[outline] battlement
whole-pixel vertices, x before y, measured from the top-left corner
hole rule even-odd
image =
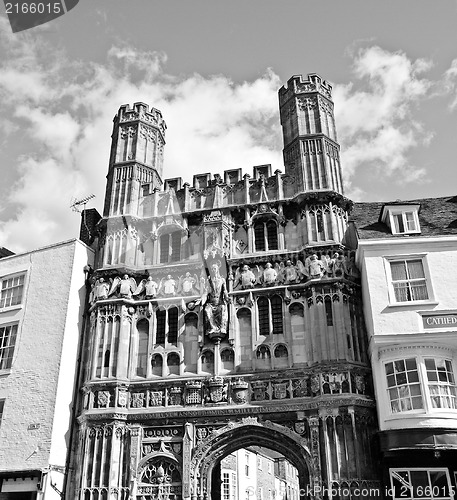
[[[155,126],[160,129],[164,136],[167,127],[162,115],[161,111],[153,107],[150,108],[147,104],[140,102],[136,102],[131,109],[130,104],[125,104],[120,107],[118,112],[115,116],[113,120],[116,123],[123,123],[133,121],[142,121],[151,125]]]
[[[287,102],[293,95],[301,94],[305,94],[313,92],[319,92],[330,100],[332,97],[332,85],[318,75],[313,73],[314,74],[308,74],[306,81],[302,75],[294,75],[288,80],[287,85],[280,88],[278,92],[280,106]]]

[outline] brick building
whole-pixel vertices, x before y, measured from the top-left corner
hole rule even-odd
[[[74,397],[78,349],[86,297],[85,266],[92,263],[93,251],[80,241],[72,240],[14,256],[9,252],[0,261],[0,458],[1,500],[11,500],[58,499],[65,486],[66,471],[71,434],[72,404]]]

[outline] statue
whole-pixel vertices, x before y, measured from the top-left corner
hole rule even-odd
[[[241,288],[244,289],[250,288],[254,285],[256,281],[256,277],[248,265],[244,265],[241,272],[237,283],[241,283]]]
[[[99,300],[107,299],[109,290],[109,284],[105,281],[103,277],[96,280],[92,287],[90,298],[90,302],[93,303]]]
[[[265,268],[263,272],[263,284],[269,286],[276,284],[277,277],[278,275],[277,271],[273,268],[271,263],[266,263]]]
[[[295,283],[297,280],[298,276],[297,271],[295,267],[292,263],[291,260],[286,260],[286,265],[284,269],[285,282],[288,283]]]
[[[179,285],[179,290],[185,295],[194,295],[197,293],[196,286],[198,282],[198,280],[197,276],[193,277],[190,272],[186,272],[185,276],[180,278]]]
[[[309,278],[312,279],[319,279],[324,275],[325,268],[323,264],[316,254],[312,254],[311,256],[306,259],[305,264]]]
[[[172,296],[176,295],[176,282],[172,277],[172,275],[168,274],[166,278],[162,278],[160,282],[159,289],[159,293],[163,295]]]
[[[114,279],[110,290],[108,295],[112,295],[119,287],[119,293],[120,297],[127,298],[131,298],[133,292],[137,290],[137,285],[136,280],[132,277],[130,278],[126,273],[122,278],[118,277]]]
[[[228,324],[228,312],[227,305],[229,302],[229,297],[227,291],[225,279],[220,274],[219,269],[221,265],[220,261],[211,264],[211,273],[208,285],[208,289],[204,311],[207,333],[210,338],[220,339],[227,334]]]
[[[335,252],[332,257],[330,261],[330,268],[333,275],[333,276],[338,277],[343,276],[345,268],[345,261],[343,255],[338,254],[340,253]]]
[[[145,298],[149,299],[150,298],[155,298],[157,294],[158,289],[158,285],[153,279],[150,275],[147,279],[143,279],[140,283],[137,288],[132,295],[136,296],[143,292],[144,290],[145,294]]]

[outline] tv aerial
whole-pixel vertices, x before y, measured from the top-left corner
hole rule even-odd
[[[75,212],[81,213],[85,209],[86,203],[95,197],[94,193],[81,199],[74,198],[71,203],[70,208]]]

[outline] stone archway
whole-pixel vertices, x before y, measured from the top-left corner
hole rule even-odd
[[[310,451],[305,440],[289,429],[269,421],[261,421],[253,417],[247,417],[238,422],[231,422],[226,426],[211,433],[196,449],[193,455],[191,467],[192,499],[210,499],[212,491],[212,471],[222,458],[238,449],[253,446],[260,446],[271,449],[280,453],[296,467],[299,477],[299,486],[304,498],[308,498],[309,485],[315,483],[316,476]]]

